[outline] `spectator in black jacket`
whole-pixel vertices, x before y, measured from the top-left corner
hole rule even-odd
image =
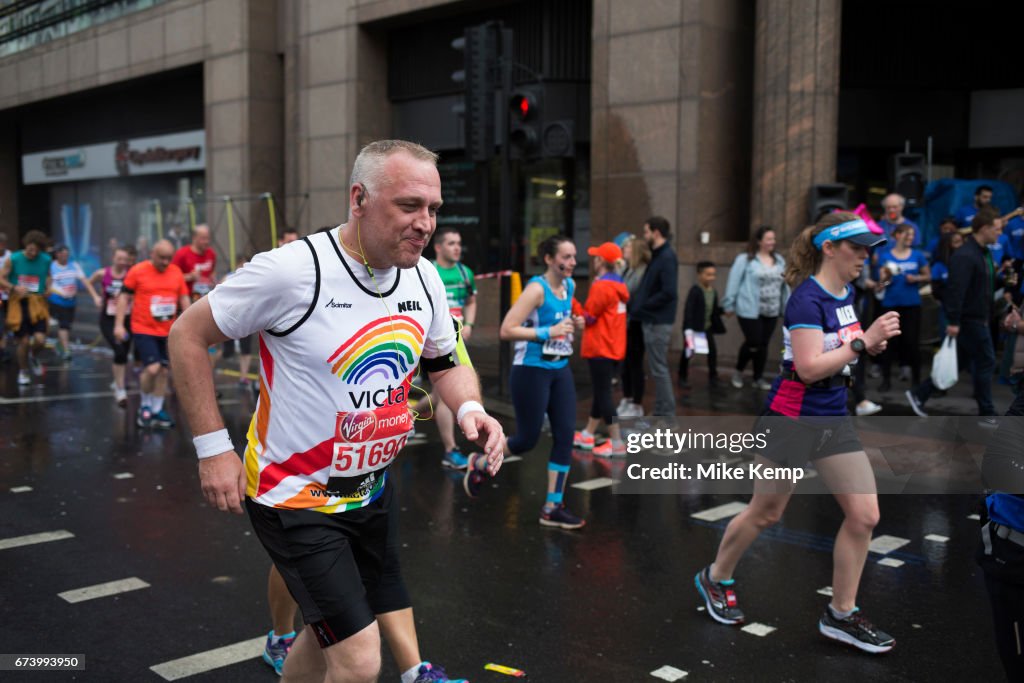
[[[945,335],[956,338],[962,357],[967,359],[974,384],[974,394],[981,417],[991,417],[997,415],[992,400],[992,375],[995,368],[995,354],[990,325],[997,270],[988,247],[998,241],[1002,227],[998,214],[991,208],[985,207],[978,210],[971,222],[972,233],[950,259],[948,284],[943,295],[943,306],[948,322]],[[929,378],[915,388],[907,391],[906,396],[915,413],[925,416],[924,405],[935,388]]]
[[[652,416],[675,416],[675,397],[668,366],[667,352],[675,320],[678,297],[678,266],[676,254],[668,243],[670,228],[668,220],[659,216],[653,216],[644,224],[643,237],[652,249],[652,259],[646,270],[637,292],[630,300],[628,310],[631,319],[641,322],[650,373],[655,386],[655,399]]]
[[[696,265],[697,283],[691,287],[684,306],[683,329],[685,344],[680,357],[679,380],[681,388],[688,388],[688,363],[691,356],[695,354],[694,335],[703,334],[707,341],[708,377],[710,385],[716,384],[718,378],[717,367],[717,351],[714,335],[725,333],[722,317],[723,310],[720,305],[717,292],[713,287],[716,277],[716,266],[710,261],[701,261]]]

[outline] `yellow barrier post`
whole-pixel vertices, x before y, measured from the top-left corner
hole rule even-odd
[[[235,233],[232,198],[228,195],[224,195],[223,199],[225,203],[225,208],[228,226],[229,248],[229,261],[231,271],[236,270],[236,256]]]
[[[154,206],[157,234],[157,239],[162,240],[164,236],[163,232],[162,211],[161,203],[158,199],[154,199],[153,202]]]
[[[277,232],[275,208],[273,196],[270,192],[265,192],[260,195],[260,198],[266,200],[269,214],[271,237],[270,249],[272,249],[277,246]]]
[[[195,204],[193,199],[190,196],[187,200],[188,212],[189,216],[190,234],[194,233],[196,225],[196,219]]]
[[[519,272],[513,272],[510,277],[510,304],[514,305],[522,293],[522,287],[521,276]]]

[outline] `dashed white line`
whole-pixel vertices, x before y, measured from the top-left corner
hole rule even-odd
[[[159,664],[149,667],[152,671],[168,681],[177,680],[234,664],[261,656],[266,640],[266,635],[259,637]]]
[[[833,588],[830,586],[826,586],[816,591],[817,593],[825,596],[832,597],[833,595]]]
[[[62,592],[57,596],[72,604],[98,598],[107,597],[131,591],[148,588],[149,584],[136,577],[129,578]]]
[[[74,534],[65,530],[57,530],[59,531],[46,532],[4,539],[0,539],[0,550],[4,550],[13,548],[42,543],[73,538]]]
[[[682,680],[688,676],[688,672],[676,668],[668,665],[665,665],[656,670],[651,672],[650,676],[671,682]]]
[[[31,486],[20,486],[16,487],[12,487],[10,490],[11,493],[17,494],[29,492],[33,490]]]
[[[967,519],[976,521],[980,521],[980,515],[976,514],[972,514],[967,516]]]
[[[113,478],[121,480],[126,479],[134,478],[134,474],[127,472],[123,472],[119,473],[113,474]]]
[[[616,480],[606,477],[601,477],[571,485],[575,488],[588,491],[611,486],[619,482]]]
[[[910,543],[911,540],[888,535],[882,535],[873,539],[869,547],[869,551],[881,554],[888,554]]]
[[[732,502],[707,509],[692,515],[693,518],[705,521],[712,522],[735,516],[747,508],[747,503],[736,502]]]
[[[941,543],[945,543],[949,541],[949,537],[937,534],[929,534],[925,536],[925,540]]]
[[[905,564],[904,561],[888,557],[886,557],[878,561],[879,565],[895,568],[901,567]]]
[[[520,456],[516,455],[510,455],[503,458],[503,464],[521,461],[524,459]]]
[[[754,622],[744,626],[741,630],[756,636],[765,637],[778,629],[761,623]]]

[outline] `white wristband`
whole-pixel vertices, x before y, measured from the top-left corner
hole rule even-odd
[[[479,402],[470,400],[463,403],[459,408],[457,412],[457,423],[461,423],[462,419],[468,412],[477,411],[487,414],[483,407]]]
[[[230,451],[235,451],[229,435],[227,429],[222,429],[218,431],[193,437],[193,443],[199,459],[209,458]]]

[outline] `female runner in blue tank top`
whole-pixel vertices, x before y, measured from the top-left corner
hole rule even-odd
[[[857,590],[879,514],[873,470],[847,415],[847,388],[851,383],[849,366],[856,363],[863,351],[875,356],[885,350],[888,340],[900,333],[898,312],[886,312],[863,332],[854,310],[854,291],[850,284],[861,274],[869,248],[885,242],[854,214],[832,212],[801,233],[794,243],[785,276],[794,289],[784,312],[784,358],[782,372],[774,381],[756,431],[767,435],[767,445],[754,461],[765,469],[783,465],[802,468],[810,458],[846,516],[834,542],[833,597],[819,623],[820,633],[873,654],[891,650],[895,639],[872,626],[859,612],[856,604]],[[791,497],[793,485],[781,481],[756,480],[750,505],[729,523],[713,564],[699,571],[694,581],[711,617],[720,623],[737,624],[745,620],[736,596],[733,573],[741,557],[762,531],[779,521]]]
[[[583,328],[584,320],[581,315],[573,315],[573,298],[575,287],[571,275],[576,265],[576,249],[572,241],[564,235],[555,235],[542,242],[537,253],[546,265],[545,274],[531,278],[519,298],[507,313],[500,330],[500,339],[516,342],[510,384],[516,420],[516,433],[508,438],[505,453],[520,454],[532,449],[538,441],[545,413],[549,417],[553,442],[548,468],[547,496],[539,520],[542,525],[571,529],[581,528],[586,523],[566,508],[563,498],[571,460],[576,412],[576,396],[574,380],[568,361],[573,352],[573,334]],[[470,455],[465,482],[466,492],[473,497],[479,494],[484,477],[485,458],[475,453]]]

